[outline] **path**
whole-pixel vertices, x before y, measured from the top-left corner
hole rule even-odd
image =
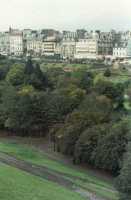
[[[76,184],[74,186],[74,184],[70,179],[66,178],[64,173],[61,173],[43,166],[41,166],[34,164],[29,163],[29,162],[18,159],[13,156],[10,155],[2,152],[0,152],[0,162],[27,172],[33,175],[38,176],[41,178],[54,182],[60,185],[65,187],[66,188],[74,191],[80,194],[87,199],[92,200],[106,200],[101,198],[95,196],[95,195],[88,191],[82,188]],[[70,177],[73,178],[73,176]]]
[[[14,142],[20,144],[25,144],[34,148],[42,153],[43,153],[48,156],[51,160],[55,160],[64,164],[72,168],[80,171],[86,173],[87,171],[91,173],[90,174],[94,175],[101,179],[112,183],[112,176],[106,172],[95,169],[94,168],[93,170],[91,166],[83,165],[74,165],[72,161],[72,157],[64,155],[58,152],[54,152],[53,145],[53,143],[51,143],[49,138],[33,138],[29,137],[25,138],[19,137],[13,136],[15,137],[1,138],[0,139],[4,141]]]

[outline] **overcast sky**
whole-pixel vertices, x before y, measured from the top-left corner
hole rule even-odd
[[[127,29],[131,29],[131,0],[2,0],[0,6],[0,30],[6,30],[10,26],[18,28],[35,28],[39,29],[44,28],[53,28],[61,30],[64,29],[69,29],[74,30],[78,28],[95,29],[109,30],[110,29],[120,29],[118,30]]]

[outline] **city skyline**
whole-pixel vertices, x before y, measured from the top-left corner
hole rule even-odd
[[[22,0],[6,0],[1,3],[0,12],[0,18],[2,19],[0,25],[0,30],[7,30],[9,26],[14,27],[21,29],[27,28],[38,29],[49,28],[53,28],[58,30],[62,30],[66,29],[70,30],[74,30],[82,28],[89,30],[93,30],[98,29],[104,30],[104,31],[112,29],[123,30],[127,30],[131,28],[131,20],[130,7],[131,3],[130,0],[114,0],[116,1],[110,0],[98,0],[100,1],[92,0],[93,1],[87,0],[52,0]]]

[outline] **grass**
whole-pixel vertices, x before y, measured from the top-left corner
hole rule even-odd
[[[104,186],[100,184],[96,184],[89,182],[85,182],[77,181],[77,184],[81,186],[89,191],[94,193],[101,197],[111,200],[115,200],[119,199],[117,197],[117,192],[113,190],[111,190],[107,187]]]
[[[68,67],[71,68],[69,67],[74,68],[80,68],[87,67],[88,69],[89,65],[90,64],[79,64],[75,63],[77,64],[62,63],[43,63],[42,62],[41,67],[44,71],[45,67],[46,69],[49,68],[61,68]]]
[[[67,177],[71,176],[70,175],[74,176],[78,178],[74,183],[76,183],[83,187],[84,187],[102,197],[105,197],[110,200],[116,200],[117,198],[117,194],[113,187],[113,183],[105,180],[103,180],[91,173],[87,170],[87,173],[84,172],[80,170],[77,170],[72,167],[67,166],[60,162],[50,159],[44,154],[39,152],[34,149],[30,148],[25,145],[21,145],[14,143],[5,142],[1,142],[0,145],[0,151],[8,153],[17,157],[18,158],[31,162],[31,163],[40,165],[45,166],[53,170],[67,174]],[[79,180],[79,178],[83,178],[87,180],[83,182]]]
[[[112,82],[117,84],[118,83],[123,83],[123,84],[127,82],[129,79],[130,81],[130,77],[129,77],[125,75],[126,76],[122,75],[123,76],[119,75],[111,75],[113,76],[109,77],[109,80],[112,81]]]
[[[0,199],[3,200],[51,200],[55,199],[60,200],[85,200],[80,195],[74,192],[68,190],[54,183],[44,180],[40,178],[21,171],[21,170],[16,169],[3,164],[0,164]]]

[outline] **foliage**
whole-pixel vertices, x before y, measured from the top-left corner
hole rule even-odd
[[[107,68],[104,73],[105,78],[106,77],[110,77],[111,76],[111,72],[109,68]]]
[[[123,158],[123,154],[126,150],[126,146],[128,141],[127,136],[129,131],[128,128],[128,123],[126,124],[123,119],[127,116],[129,111],[125,110],[124,106],[127,101],[124,94],[128,94],[128,103],[130,103],[130,84],[121,83],[112,81],[112,72],[109,78],[109,71],[106,70],[104,74],[95,69],[86,71],[88,66],[82,67],[73,65],[71,69],[66,71],[66,63],[64,69],[56,64],[49,68],[45,63],[42,69],[40,63],[33,62],[30,57],[26,62],[16,63],[15,61],[0,66],[0,128],[12,130],[16,135],[29,136],[43,136],[55,127],[53,134],[53,140],[56,144],[58,150],[65,154],[71,155],[75,163],[80,162],[84,162],[90,164],[95,167],[111,171],[113,173],[118,173],[118,171],[121,167],[121,163]]]
[[[131,196],[131,172],[130,174],[131,170],[130,172],[131,168],[131,142],[129,142],[127,152],[124,157],[124,160],[122,168],[120,172],[120,175],[117,177],[116,182],[116,188],[118,189],[119,193],[120,200],[130,200]]]
[[[111,171],[114,173],[118,172],[121,167],[122,160],[123,158],[123,154],[124,154],[126,150],[126,146],[128,141],[128,134],[130,130],[129,129],[129,123],[125,120],[121,121],[121,122],[113,124],[112,126],[110,125],[106,131],[108,133],[103,137],[98,139],[97,147],[95,149],[93,153],[92,158],[96,167],[106,169]]]
[[[16,86],[20,85],[24,83],[24,69],[25,71],[24,66],[17,64],[16,64],[12,66],[9,71],[6,77],[7,82],[9,82],[9,84]]]
[[[94,80],[94,81],[95,90],[98,94],[105,95],[113,101],[114,105],[115,108],[119,108],[123,107],[124,95],[124,88],[123,84],[119,83],[114,83],[110,81],[106,78],[101,75],[97,75]]]
[[[4,80],[6,76],[7,72],[8,74],[9,69],[8,65],[4,66],[6,65],[0,65],[0,80]]]

